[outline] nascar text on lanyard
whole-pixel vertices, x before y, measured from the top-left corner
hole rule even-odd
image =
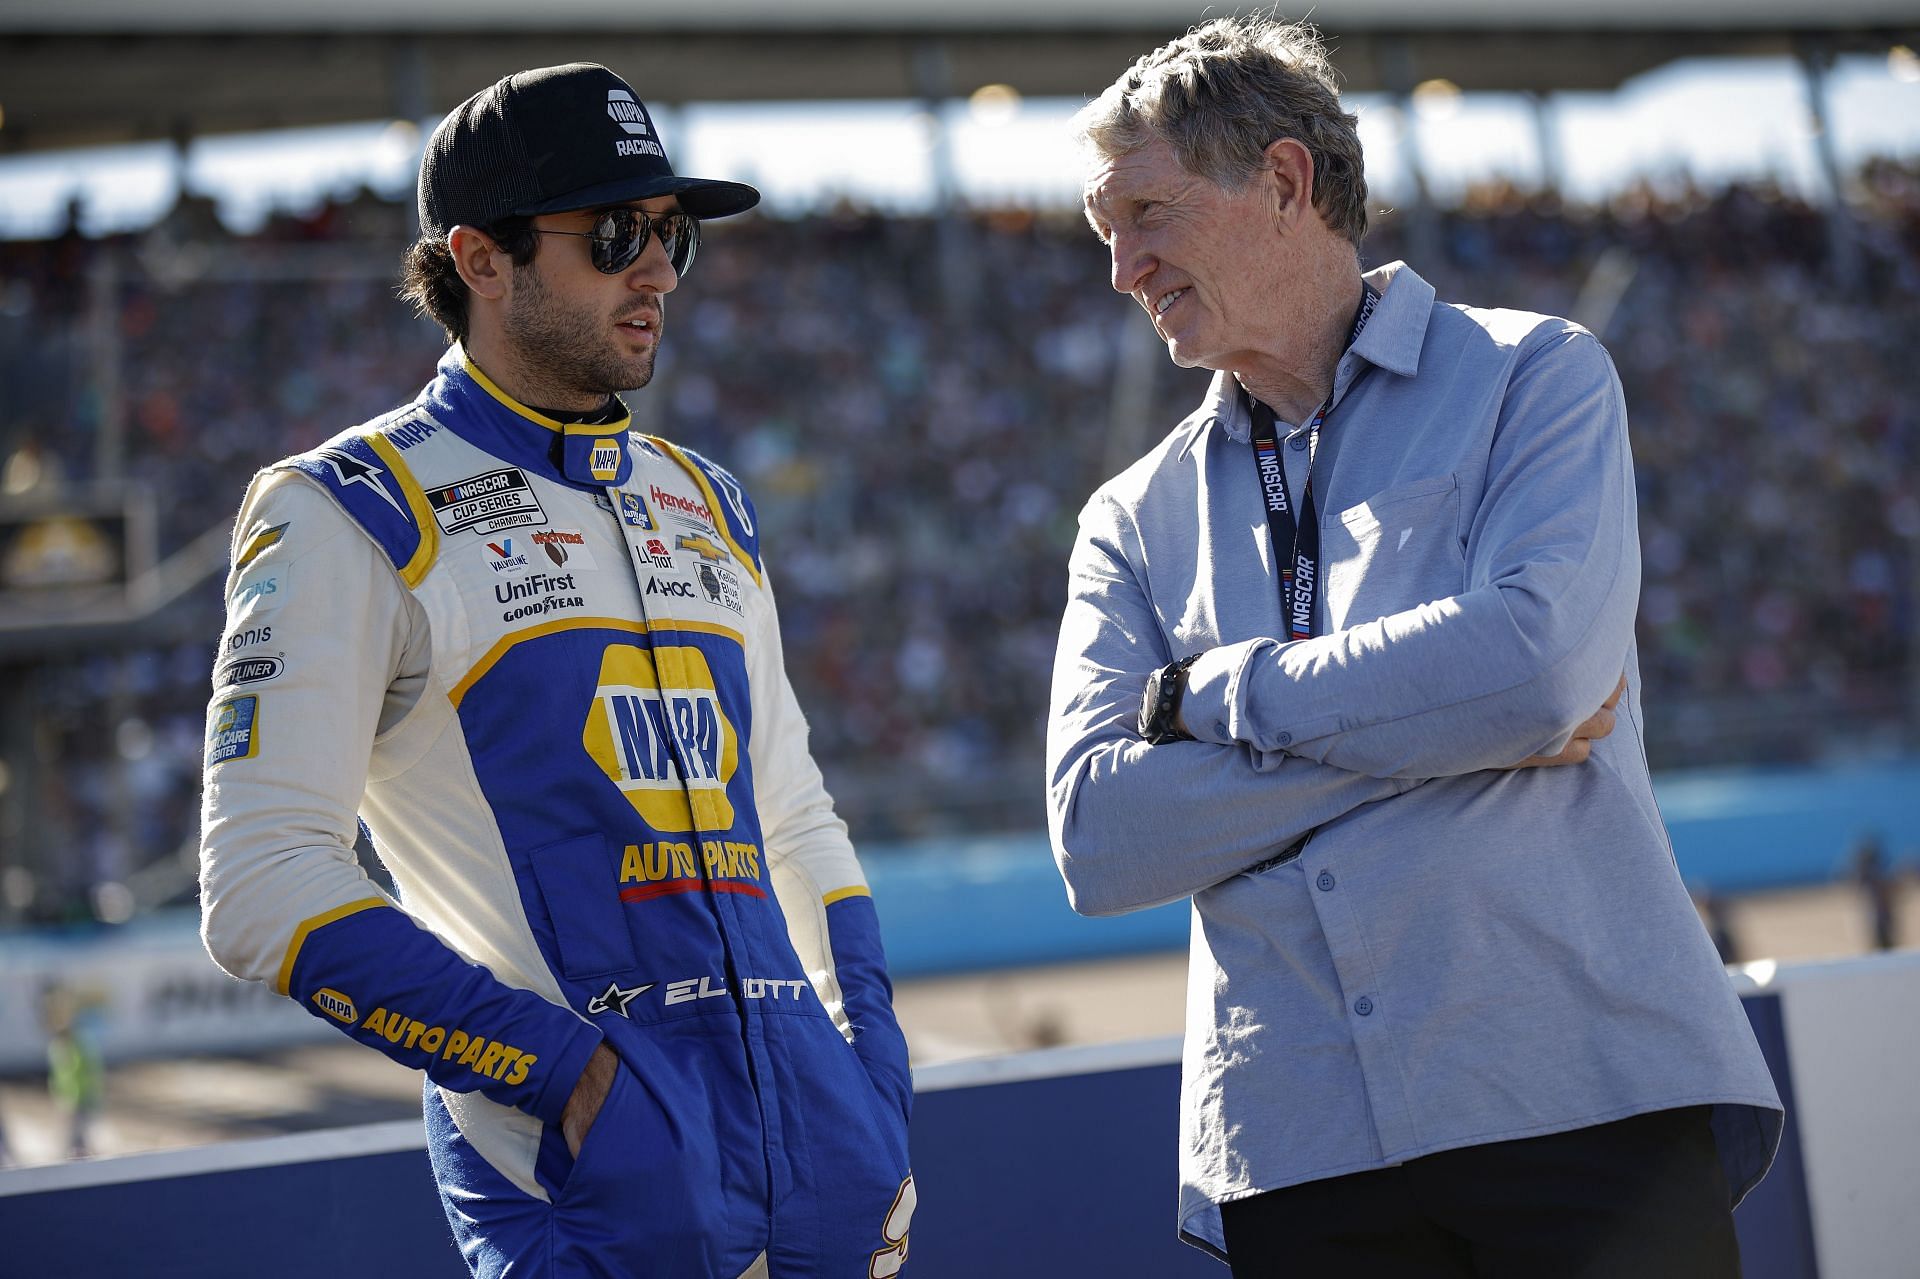
[[[1296,521],[1279,452],[1275,415],[1271,408],[1248,396],[1252,425],[1251,437],[1256,470],[1264,500],[1276,561],[1281,567],[1280,594],[1290,641],[1312,638],[1314,609],[1318,594],[1320,534],[1316,519],[1312,483],[1312,468],[1318,434],[1334,403],[1331,392],[1313,416],[1308,427],[1308,473]],[[1366,285],[1347,345],[1350,350],[1371,316],[1380,296],[1370,283]]]

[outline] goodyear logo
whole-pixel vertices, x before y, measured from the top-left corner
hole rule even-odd
[[[358,1013],[351,999],[345,995],[331,988],[323,988],[313,993],[312,1000],[326,1015],[345,1024],[352,1025],[358,1021]]]
[[[604,482],[613,482],[618,476],[621,450],[617,439],[598,438],[591,444],[590,471],[594,479]]]
[[[629,645],[612,645],[606,650],[582,739],[586,751],[652,829],[668,833],[694,829],[691,802],[696,795],[702,806],[703,827],[723,830],[734,825],[734,813],[725,788],[738,767],[739,735],[721,707],[710,666],[698,648],[660,645],[651,652]],[[662,682],[655,663],[678,676],[678,685]]]

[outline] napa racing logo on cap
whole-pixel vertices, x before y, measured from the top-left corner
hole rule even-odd
[[[666,833],[694,830],[690,794],[702,796],[702,829],[724,830],[734,825],[734,812],[725,788],[739,766],[739,736],[722,708],[711,669],[700,650],[688,646],[659,646],[650,652],[630,645],[612,645],[605,651],[582,739],[586,751],[652,829]],[[663,686],[655,660],[683,678],[680,686]],[[687,775],[683,775],[678,761],[686,761]]]
[[[618,478],[622,453],[619,440],[608,438],[596,438],[591,445],[589,468],[592,477],[598,481],[612,483]]]
[[[217,706],[209,726],[206,763],[209,767],[233,760],[253,758],[258,755],[260,745],[259,724],[259,696],[250,695],[232,699]]]
[[[702,534],[693,535],[681,534],[676,536],[675,548],[693,550],[702,560],[718,562],[727,559],[727,553]]]
[[[664,158],[664,152],[659,143],[650,139],[650,122],[644,107],[626,90],[617,88],[608,90],[607,114],[629,137],[617,140],[615,144],[616,153],[623,156],[648,155]]]

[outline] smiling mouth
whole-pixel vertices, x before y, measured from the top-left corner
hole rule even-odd
[[[1183,287],[1171,291],[1161,296],[1154,306],[1152,312],[1155,317],[1162,315],[1180,298],[1188,292],[1188,288]]]

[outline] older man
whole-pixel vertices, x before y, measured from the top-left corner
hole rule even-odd
[[[1182,1124],[1180,1230],[1245,1275],[1734,1275],[1739,1267],[1730,1209],[1766,1170],[1783,1121],[1774,1087],[1728,980],[1677,876],[1645,766],[1632,626],[1638,587],[1634,494],[1622,394],[1607,354],[1591,334],[1560,318],[1446,304],[1404,263],[1361,272],[1366,190],[1359,139],[1312,30],[1251,17],[1216,20],[1139,60],[1078,119],[1093,154],[1085,211],[1112,255],[1112,285],[1144,307],[1176,363],[1218,371],[1207,400],[1146,456],[1101,488],[1083,510],[1054,680],[1049,746],[1051,825],[1058,863],[1076,910],[1103,915],[1193,897],[1193,943]]]

